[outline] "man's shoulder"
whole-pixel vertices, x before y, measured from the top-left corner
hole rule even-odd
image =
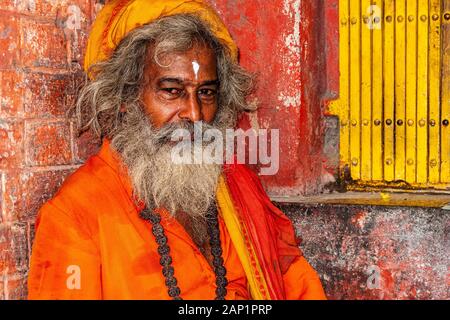
[[[60,188],[50,201],[47,201],[61,210],[67,212],[78,211],[82,210],[84,212],[95,209],[98,209],[105,205],[105,202],[114,200],[117,194],[123,193],[122,188],[121,181],[118,173],[112,168],[98,155],[93,155],[84,164],[68,176]]]
[[[67,193],[83,193],[95,191],[102,192],[106,191],[104,187],[114,180],[118,179],[117,174],[107,163],[100,158],[98,154],[92,156],[66,179],[60,189],[57,195]]]

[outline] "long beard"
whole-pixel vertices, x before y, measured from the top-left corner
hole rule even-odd
[[[197,163],[191,164],[177,164],[172,161],[171,154],[173,144],[169,141],[174,130],[181,128],[193,131],[193,125],[186,122],[168,125],[156,130],[151,124],[148,117],[140,108],[129,108],[134,111],[125,113],[120,130],[112,138],[111,145],[120,155],[125,165],[132,184],[135,196],[146,204],[149,209],[165,208],[175,217],[180,211],[197,220],[205,217],[209,207],[215,202],[215,197],[218,180],[222,170],[222,164]],[[215,128],[224,131],[229,122],[220,118],[216,125],[203,124],[203,129]],[[206,146],[193,144],[192,152],[195,153],[195,148],[202,148]]]

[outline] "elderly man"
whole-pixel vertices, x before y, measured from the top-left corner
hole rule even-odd
[[[170,0],[112,0],[99,13],[90,35],[84,65],[90,80],[82,89],[74,111],[82,130],[90,129],[104,139],[101,150],[67,179],[55,197],[45,204],[39,212],[28,283],[30,299],[325,299],[319,277],[299,251],[291,222],[270,202],[255,174],[241,164],[194,163],[190,164],[174,163],[171,151],[176,143],[171,138],[176,130],[185,129],[194,137],[195,124],[202,123],[204,129],[224,130],[235,126],[238,115],[249,109],[245,102],[252,83],[250,75],[237,64],[237,49],[227,30],[215,12],[202,1]],[[194,144],[196,148],[204,148],[203,144]]]

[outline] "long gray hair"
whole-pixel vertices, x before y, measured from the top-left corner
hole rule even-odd
[[[197,16],[192,14],[180,14],[162,18],[138,28],[129,33],[119,44],[110,59],[92,65],[87,72],[93,75],[94,80],[87,80],[85,84],[81,89],[76,103],[71,111],[75,115],[78,128],[80,132],[90,129],[98,136],[112,139],[120,129],[122,122],[121,110],[125,105],[127,112],[138,112],[132,108],[142,108],[141,95],[145,87],[144,78],[145,63],[149,45],[153,45],[152,50],[156,62],[161,54],[172,52],[186,52],[196,43],[206,44],[215,51],[217,62],[217,72],[220,83],[218,101],[218,114],[217,119],[229,127],[234,127],[238,115],[244,111],[251,111],[252,107],[246,103],[246,98],[252,89],[253,85],[253,76],[242,68],[232,59],[228,48],[215,37],[207,23]]]

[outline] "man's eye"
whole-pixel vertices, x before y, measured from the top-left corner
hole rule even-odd
[[[180,94],[182,90],[177,88],[163,88],[162,90],[166,93],[168,93],[172,95],[178,95]]]
[[[208,97],[214,97],[216,95],[216,91],[211,89],[201,89],[199,92],[200,95]]]

